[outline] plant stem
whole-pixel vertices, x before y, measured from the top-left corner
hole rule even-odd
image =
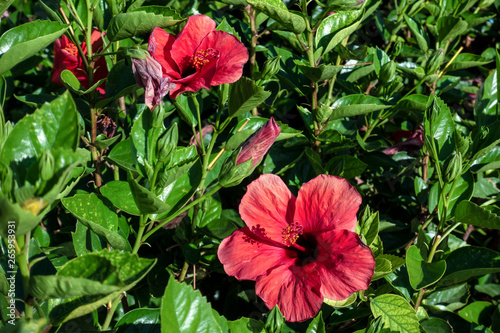
[[[136,240],[135,241],[134,246],[132,252],[132,254],[137,254],[141,244],[143,243],[141,239],[143,235],[147,225],[146,220],[147,222],[147,215],[141,215],[140,218],[140,223]]]
[[[183,282],[187,273],[187,271],[189,267],[189,263],[186,261],[185,261],[182,269],[178,280],[179,282]]]
[[[101,331],[105,331],[108,330],[110,324],[115,311],[120,303],[122,295],[119,296],[113,300],[112,304],[106,316],[105,321],[101,329]]]
[[[28,299],[30,282],[30,270],[28,261],[29,255],[29,245],[30,233],[27,234],[22,236],[17,237],[16,242],[16,259],[18,267],[22,277],[22,282],[24,295],[25,311],[25,319],[33,319],[33,306],[27,302]]]

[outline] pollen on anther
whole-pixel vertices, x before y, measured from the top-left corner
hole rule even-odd
[[[211,48],[207,48],[209,49],[202,49],[197,51],[193,57],[192,64],[192,65],[196,70],[200,70],[202,66],[208,63],[211,59],[215,59],[218,55],[218,51]]]
[[[70,43],[64,48],[70,55],[75,56],[79,55],[78,54],[78,50],[75,44]]]
[[[282,230],[281,235],[283,244],[287,246],[292,246],[296,242],[300,235],[302,235],[303,231],[303,227],[297,222],[293,222]]]

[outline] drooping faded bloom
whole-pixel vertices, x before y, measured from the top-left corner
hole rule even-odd
[[[410,152],[421,149],[424,145],[423,132],[421,129],[418,129],[413,132],[408,130],[396,131],[391,135],[391,138],[396,144],[382,151],[385,154],[390,156],[394,155],[399,152],[403,151]],[[401,138],[406,138],[406,141],[400,142]]]
[[[247,226],[236,231],[222,242],[218,251],[218,256],[227,274],[235,277],[240,280],[256,280],[256,292],[270,309],[277,304],[287,321],[298,322],[314,317],[319,310],[325,297],[332,300],[344,300],[357,291],[367,289],[373,276],[375,265],[373,254],[354,231],[357,223],[356,215],[361,201],[361,196],[346,180],[335,176],[320,175],[302,186],[296,198],[277,175],[265,174],[250,184],[242,200],[239,208],[240,214]]]
[[[238,81],[242,74],[243,66],[248,60],[248,52],[244,45],[234,36],[224,31],[215,31],[216,24],[210,17],[203,15],[190,16],[186,24],[178,35],[172,35],[160,28],[155,28],[150,36],[148,50],[152,57],[161,64],[164,77],[169,77],[176,87],[170,91],[170,97],[175,98],[180,94],[187,91],[197,91],[202,88],[208,89],[212,86]]]
[[[271,147],[281,132],[280,127],[275,121],[272,116],[269,120],[246,140],[242,143],[240,153],[239,153],[236,161],[236,165],[246,162],[252,158],[252,168],[259,164],[263,157]]]
[[[175,88],[175,83],[171,83],[169,77],[162,77],[162,68],[160,64],[150,56],[146,54],[146,59],[133,58],[132,61],[133,62],[132,67],[137,84],[145,89],[144,93],[145,95],[145,103],[150,109],[152,112],[161,102],[161,100],[170,90]]]
[[[66,69],[72,72],[80,82],[85,89],[89,89],[88,75],[83,61],[78,51],[77,46],[64,35],[54,42],[54,66],[51,81],[62,86],[63,84],[60,76],[62,71]],[[93,83],[95,83],[102,79],[105,79],[108,75],[108,70],[104,57],[99,57],[94,64]],[[91,35],[92,50],[93,54],[99,53],[102,49],[103,45],[101,34],[98,30],[94,29]],[[105,93],[105,85],[104,83],[95,90],[104,95]],[[81,45],[82,50],[86,55],[87,51],[87,47],[85,41]]]

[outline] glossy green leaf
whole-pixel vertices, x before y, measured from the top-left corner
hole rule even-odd
[[[497,120],[492,123],[481,127],[473,138],[472,149],[473,156],[470,160],[474,161],[484,156],[500,143],[500,120]]]
[[[307,328],[306,333],[325,333],[325,324],[323,320],[322,314],[321,310],[313,319],[310,323]]]
[[[131,188],[129,183],[124,181],[112,181],[107,183],[102,187],[100,188],[101,194],[107,198],[114,206],[127,213],[133,215],[138,216],[142,215],[134,199]]]
[[[238,81],[231,85],[228,104],[229,113],[231,117],[236,117],[250,111],[265,101],[271,94],[269,91],[265,91],[263,87],[257,85],[250,79],[242,77]]]
[[[203,297],[199,291],[184,283],[178,283],[171,275],[164,296],[162,297],[161,312],[161,329],[162,333],[200,332],[217,332],[224,333],[214,312],[204,296]]]
[[[428,96],[419,94],[413,94],[398,101],[396,108],[400,110],[406,111],[423,112],[426,110],[427,100],[428,102]]]
[[[390,329],[392,331],[408,333],[420,333],[419,324],[415,311],[407,301],[403,297],[391,294],[385,294],[374,298],[370,303],[370,307],[374,317],[377,318],[381,316],[385,327]]]
[[[481,66],[489,63],[493,61],[478,55],[467,53],[460,53],[454,60],[446,69],[447,72],[457,70],[473,67]]]
[[[366,245],[370,246],[373,242],[377,236],[379,231],[379,213],[377,212],[371,213],[371,212],[368,206],[363,212],[363,213],[356,228],[356,233],[363,235]]]
[[[313,82],[319,82],[333,78],[337,74],[343,69],[343,66],[339,66],[322,64],[316,67],[308,66],[299,61],[294,61],[303,74],[307,77]]]
[[[498,85],[498,81],[500,77],[497,70],[492,72],[486,79],[479,89],[474,106],[474,118],[478,126],[488,125],[495,121],[499,119],[500,114],[499,109],[498,100],[500,97],[500,91]]]
[[[135,160],[134,158],[135,152],[135,148],[132,143],[130,138],[129,138],[117,143],[111,150],[106,159],[110,160],[111,162],[124,169],[130,171],[136,171],[134,164]]]
[[[135,201],[136,205],[139,210],[141,214],[158,214],[169,210],[171,207],[161,200],[155,195],[153,193],[137,183],[137,182],[129,172],[127,179],[131,189],[133,198]]]
[[[89,194],[78,194],[72,197],[62,199],[63,205],[83,224],[94,231],[97,234],[105,237],[113,248],[124,250],[127,246],[127,241],[117,233],[118,223],[118,217],[116,213],[110,209],[110,205],[104,197],[93,193]]]
[[[446,259],[447,265],[447,269],[445,274],[441,280],[438,286],[446,286],[459,284],[468,280],[471,278],[487,274],[500,272],[500,253],[494,251],[486,248],[471,246],[467,246],[453,251]]]
[[[336,301],[325,298],[324,298],[323,302],[333,307],[346,307],[354,303],[357,299],[357,293],[353,293],[353,294],[348,297],[348,298],[344,300]]]
[[[297,34],[302,33],[306,28],[306,24],[304,20],[301,16],[296,14],[289,11],[285,5],[281,0],[246,0],[251,6],[264,13],[278,22],[285,28]]]
[[[165,28],[166,27],[173,26],[181,21],[177,19],[173,16],[175,15],[169,16],[158,15],[154,13],[143,11],[134,11],[136,12],[121,13],[113,17],[109,23],[107,31],[107,38],[112,42],[136,36],[147,34],[153,31],[155,27]]]
[[[266,332],[281,332],[282,328],[285,323],[285,319],[282,314],[278,306],[276,305],[275,305],[268,314],[265,324],[265,328]]]
[[[434,97],[434,100],[432,101],[425,114],[424,121],[424,132],[427,138],[426,141],[434,139],[436,144],[437,155],[440,161],[443,161],[451,155],[455,148],[454,140],[455,124],[451,115],[450,109],[443,100],[438,97]],[[427,148],[432,152],[432,143],[430,147]]]
[[[449,323],[444,320],[440,318],[433,317],[428,319],[421,322],[421,325],[425,332],[428,333],[440,332],[445,333],[453,333],[453,330]]]
[[[426,53],[429,47],[429,37],[427,33],[423,27],[417,22],[412,18],[405,14],[404,13],[404,18],[411,32],[417,41],[417,43],[420,49],[425,53]]]
[[[44,104],[41,108],[36,110],[33,114],[23,117],[14,127],[4,143],[4,148],[1,153],[1,158],[2,162],[8,164],[12,163],[26,167],[32,164],[34,159],[38,158],[45,150],[52,150],[56,148],[66,148],[75,151],[79,141],[78,116],[74,102],[69,92],[65,92],[59,97],[48,104]]]
[[[333,111],[329,119],[330,120],[340,119],[346,117],[351,117],[365,114],[389,108],[391,106],[384,103],[383,101],[376,97],[367,95],[348,95],[338,99],[333,103],[331,107]]]
[[[497,215],[476,204],[469,201],[461,201],[457,206],[455,213],[455,217],[457,221],[468,224],[474,225],[474,226],[500,230],[500,217]]]
[[[16,65],[29,58],[52,43],[64,33],[67,29],[69,25],[56,22],[36,20],[36,21],[26,23],[13,28],[5,32],[0,38],[0,76]]]
[[[356,30],[363,17],[363,10],[353,10],[351,11],[344,11],[331,14],[322,21],[318,27],[315,38],[315,45],[317,49],[323,48],[322,53],[323,55],[329,52],[336,46],[342,42]]]
[[[416,290],[420,290],[434,284],[444,275],[446,268],[446,262],[442,260],[435,262],[429,263],[424,260],[421,255],[418,246],[413,245],[406,251],[406,261],[407,269],[411,286]]]
[[[372,280],[373,281],[377,280],[391,273],[392,271],[392,266],[390,261],[384,258],[376,258],[375,261],[375,270],[373,275]]]
[[[76,222],[76,231],[71,233],[72,237],[74,250],[77,256],[81,256],[90,253],[99,251],[103,249],[103,242],[99,236],[89,228],[80,222]]]
[[[135,331],[145,332],[151,332],[151,333],[160,331],[160,309],[156,308],[151,309],[147,308],[137,308],[139,309],[134,309],[126,313],[115,325],[115,329],[117,329],[117,333],[123,333]]]
[[[464,319],[469,322],[481,325],[489,322],[495,308],[495,307],[492,303],[483,301],[477,301],[468,305],[464,308],[459,311],[458,310],[458,314]]]
[[[265,332],[264,329],[264,325],[262,322],[255,319],[244,317],[234,321],[227,321],[228,329],[229,327],[229,332],[244,332],[261,333]]]
[[[436,27],[438,34],[438,39],[440,43],[449,41],[466,32],[468,26],[467,22],[460,18],[448,16],[438,18]]]

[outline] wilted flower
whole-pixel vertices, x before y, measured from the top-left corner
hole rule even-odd
[[[136,80],[137,84],[145,89],[144,93],[145,95],[145,103],[152,111],[160,104],[161,100],[170,90],[175,88],[176,84],[170,82],[170,77],[162,77],[162,68],[160,64],[150,56],[146,54],[146,59],[133,58],[132,61],[133,62],[132,67]]]
[[[89,89],[88,75],[83,61],[78,51],[78,47],[64,35],[54,42],[54,66],[51,81],[62,86],[63,84],[60,76],[62,71],[66,69],[72,72],[80,82],[85,89]],[[108,70],[104,57],[99,57],[94,65],[94,70],[93,79],[94,83],[98,82],[99,80],[104,79],[108,76]],[[98,53],[102,50],[103,42],[100,31],[94,29],[91,36],[92,50],[93,54]],[[96,89],[100,94],[105,94],[105,85],[104,83]],[[87,49],[85,41],[81,45],[82,50],[86,55]]]
[[[161,64],[164,77],[169,77],[176,87],[170,91],[170,97],[175,98],[180,94],[187,91],[197,91],[202,88],[208,89],[212,86],[235,82],[241,77],[243,65],[248,61],[248,52],[244,45],[234,36],[224,31],[215,31],[216,24],[210,17],[203,15],[190,16],[186,24],[177,36],[168,33],[160,28],[155,28],[150,36],[148,50],[152,57]]]
[[[373,276],[375,265],[373,254],[354,231],[357,223],[356,215],[361,201],[361,196],[346,180],[335,176],[320,175],[302,186],[296,198],[277,175],[265,174],[250,184],[239,206],[240,214],[247,226],[236,231],[230,236],[222,241],[218,251],[218,256],[227,274],[235,277],[240,280],[256,280],[256,292],[270,309],[277,304],[287,321],[303,321],[316,316],[325,298],[333,300],[344,300],[357,291],[367,289]]]
[[[392,140],[397,143],[395,145],[386,149],[382,151],[384,154],[392,156],[401,151],[405,151],[410,152],[416,150],[418,150],[422,148],[424,144],[423,136],[423,132],[421,129],[417,129],[415,132],[409,131],[395,131],[391,136]],[[407,138],[407,140],[403,142],[398,142],[402,138]]]

